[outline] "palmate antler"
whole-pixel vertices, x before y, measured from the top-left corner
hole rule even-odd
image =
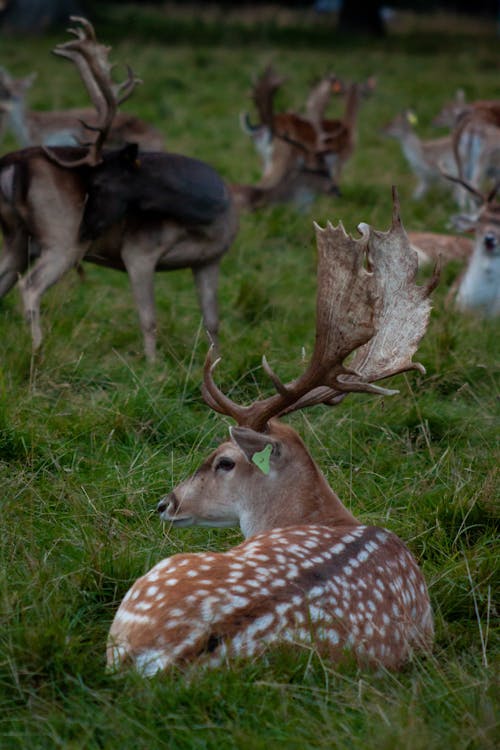
[[[391,229],[384,233],[372,229],[365,224],[360,225],[362,237],[356,240],[347,235],[341,223],[335,228],[329,223],[325,229],[316,226],[318,253],[318,281],[315,348],[308,369],[296,380],[284,385],[263,357],[263,366],[278,392],[274,395],[247,406],[237,405],[217,387],[213,379],[213,371],[219,360],[212,362],[212,349],[207,356],[204,370],[203,397],[211,408],[235,419],[238,424],[259,431],[264,430],[270,419],[321,403],[335,405],[350,392],[369,392],[391,395],[397,392],[374,385],[375,381],[412,369],[425,370],[421,364],[411,361],[427,326],[431,307],[428,297],[438,280],[437,271],[426,287],[416,286],[417,256],[411,248],[400,219],[397,193],[393,187],[393,219]],[[343,363],[353,351],[354,355],[349,365]]]
[[[53,52],[74,62],[86,87],[97,113],[97,125],[90,125],[82,121],[82,125],[90,131],[98,133],[96,140],[84,145],[88,148],[85,156],[75,161],[67,161],[60,158],[50,149],[43,148],[51,160],[64,167],[73,167],[87,164],[94,166],[101,161],[102,148],[113,122],[118,106],[129,97],[140,79],[135,77],[131,68],[127,65],[127,79],[119,84],[114,84],[111,77],[112,66],[107,59],[111,48],[100,44],[97,40],[93,26],[87,19],[71,15],[71,20],[80,24],[80,27],[67,29],[76,38],[57,45]]]
[[[272,130],[274,111],[274,98],[278,89],[284,84],[287,79],[279,75],[270,64],[257,79],[254,84],[252,90],[252,97],[260,118],[261,123],[268,125]]]
[[[330,73],[325,76],[315,83],[311,88],[306,101],[305,109],[307,119],[320,131],[327,107],[331,99],[332,95],[344,95],[346,92],[346,84],[334,74]]]

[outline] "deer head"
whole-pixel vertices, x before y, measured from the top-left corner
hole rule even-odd
[[[206,403],[214,410],[234,419],[238,425],[230,430],[231,440],[221,445],[203,464],[193,477],[180,485],[158,504],[161,519],[177,525],[240,525],[246,536],[280,525],[321,522],[335,524],[352,524],[355,520],[330,489],[296,433],[277,418],[316,404],[336,405],[352,391],[391,395],[397,392],[375,385],[375,381],[412,369],[423,371],[422,365],[413,362],[412,357],[426,328],[430,311],[428,296],[437,281],[436,273],[427,287],[416,287],[417,258],[410,245],[400,219],[397,195],[394,190],[393,222],[389,232],[378,232],[364,224],[360,224],[361,240],[348,236],[342,225],[316,229],[318,252],[318,284],[315,346],[311,360],[305,372],[292,382],[284,384],[263,357],[263,366],[278,393],[246,406],[237,404],[221,391],[214,382],[213,373],[218,361],[213,362],[211,350],[206,359],[202,392]]]
[[[401,112],[382,129],[382,133],[387,136],[395,138],[403,137],[412,132],[414,127],[418,121],[416,114],[410,109],[406,109]]]

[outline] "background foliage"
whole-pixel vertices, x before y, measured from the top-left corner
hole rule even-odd
[[[393,379],[401,394],[390,399],[351,396],[335,412],[320,407],[292,418],[333,487],[362,521],[389,527],[407,541],[426,573],[436,617],[437,639],[435,655],[396,674],[359,672],[352,663],[335,670],[313,653],[273,649],[263,658],[213,672],[176,672],[146,682],[132,674],[112,678],[104,673],[104,648],[108,627],[118,604],[131,582],[164,556],[183,550],[224,549],[240,541],[239,531],[161,528],[153,511],[159,498],[198,465],[203,456],[227,434],[227,421],[209,412],[200,399],[201,366],[207,349],[189,271],[158,275],[159,361],[153,368],[144,364],[138,323],[125,275],[88,265],[84,283],[72,272],[46,295],[42,309],[46,339],[43,360],[33,363],[17,290],[0,305],[0,480],[3,488],[0,548],[0,743],[3,748],[358,748],[493,748],[495,744],[495,662],[498,652],[495,593],[498,467],[498,323],[460,315],[443,305],[447,290],[459,268],[445,268],[428,333],[418,354],[428,372]],[[298,374],[303,346],[310,353],[314,336],[315,253],[312,221],[342,221],[351,233],[361,220],[385,230],[391,222],[390,184],[398,184],[406,228],[442,231],[455,209],[447,190],[438,188],[418,204],[411,201],[413,181],[396,142],[384,140],[378,131],[403,106],[416,108],[421,135],[432,136],[430,120],[460,85],[469,99],[498,97],[498,42],[490,27],[439,16],[429,30],[406,16],[383,42],[335,36],[317,22],[267,21],[254,28],[247,19],[228,30],[221,19],[166,18],[159,13],[115,10],[96,25],[101,40],[113,40],[113,60],[131,63],[144,82],[127,106],[165,131],[171,149],[208,160],[230,181],[255,181],[260,173],[256,155],[238,126],[238,113],[249,107],[248,91],[253,75],[270,61],[290,78],[279,97],[279,106],[301,108],[312,79],[330,70],[353,80],[376,74],[379,88],[360,113],[359,148],[345,172],[341,199],[319,198],[307,212],[283,205],[241,217],[241,232],[222,265],[220,382],[236,399],[249,400],[271,391],[259,367],[263,352],[284,378]],[[38,70],[31,105],[44,110],[83,104],[86,97],[72,67],[48,53],[60,38],[2,39],[1,60],[16,76]]]

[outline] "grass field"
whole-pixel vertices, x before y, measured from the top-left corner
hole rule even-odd
[[[201,368],[207,347],[189,271],[157,275],[159,357],[156,366],[145,365],[136,315],[125,275],[88,265],[84,283],[72,272],[44,297],[45,354],[30,376],[30,342],[16,289],[0,303],[0,481],[2,486],[0,556],[0,748],[44,749],[145,748],[283,748],[494,749],[498,735],[495,669],[498,665],[498,547],[498,324],[445,310],[444,299],[459,266],[444,268],[429,329],[418,355],[428,371],[392,379],[400,394],[391,398],[352,396],[335,411],[320,407],[291,418],[339,496],[362,521],[389,527],[406,541],[425,571],[435,612],[437,635],[434,655],[397,673],[363,673],[350,663],[336,670],[313,651],[270,650],[264,658],[211,672],[175,671],[149,681],[132,674],[111,677],[104,672],[105,639],[113,615],[129,584],[161,558],[183,550],[225,549],[240,541],[239,531],[161,528],[154,511],[158,499],[183,477],[227,434],[227,421],[209,412],[200,397]],[[396,142],[382,139],[378,130],[401,108],[413,105],[419,116],[419,133],[431,137],[430,120],[460,85],[469,99],[500,97],[498,40],[491,25],[450,20],[433,28],[395,28],[385,40],[341,39],[325,23],[287,21],[256,26],[182,16],[177,44],[174,21],[144,11],[132,18],[116,11],[96,27],[101,39],[113,41],[113,60],[131,63],[144,82],[127,106],[165,131],[170,149],[208,160],[230,181],[254,182],[260,171],[252,147],[238,127],[238,113],[249,107],[249,83],[268,61],[290,77],[279,98],[280,107],[301,107],[310,81],[330,69],[353,80],[376,74],[379,88],[360,113],[359,148],[345,172],[342,198],[320,198],[304,213],[283,205],[242,217],[239,236],[223,263],[220,295],[222,360],[218,381],[239,401],[272,392],[259,364],[263,352],[285,379],[299,373],[302,346],[310,353],[314,338],[315,260],[313,221],[341,220],[351,232],[361,220],[385,230],[391,222],[391,183],[399,186],[403,221],[408,229],[443,231],[455,208],[447,191],[437,188],[417,204],[411,201],[414,182]],[[70,64],[48,54],[61,35],[36,39],[1,38],[0,59],[16,76],[39,71],[30,99],[34,109],[83,105],[86,97]],[[9,138],[2,143],[4,152],[16,146]]]

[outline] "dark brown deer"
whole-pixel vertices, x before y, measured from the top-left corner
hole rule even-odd
[[[96,111],[89,108],[79,108],[56,111],[37,111],[28,109],[26,105],[26,94],[35,79],[36,73],[21,79],[15,79],[4,68],[0,68],[0,136],[10,130],[13,134],[21,147],[36,145],[52,146],[57,145],[79,145],[88,139],[88,131],[83,122],[96,128],[98,124]],[[165,149],[165,139],[158,129],[133,114],[117,111],[106,138],[106,146],[110,148],[122,147],[127,143],[136,143],[141,150],[157,151]],[[122,98],[119,105],[126,99]]]
[[[156,270],[193,269],[205,325],[216,338],[218,329],[217,290],[218,269],[221,257],[228,249],[237,230],[237,218],[228,189],[218,174],[207,164],[181,155],[159,152],[138,153],[135,145],[116,151],[103,150],[120,98],[130,93],[136,83],[132,71],[120,86],[112,85],[107,48],[97,42],[92,26],[85,19],[75,18],[81,25],[73,32],[76,38],[56,47],[55,53],[68,58],[76,64],[96,108],[99,125],[86,127],[95,137],[88,147],[34,147],[9,154],[0,159],[0,223],[5,239],[0,264],[0,296],[6,294],[28,267],[31,246],[36,245],[39,257],[19,282],[23,303],[31,328],[34,351],[41,346],[40,301],[45,291],[73,266],[84,260],[128,272],[139,314],[146,357],[153,360],[156,346],[156,324],[154,300],[154,275]]]
[[[376,380],[423,366],[411,360],[427,326],[430,310],[428,296],[436,278],[425,288],[414,285],[418,264],[401,224],[396,194],[390,232],[379,232],[362,223],[360,240],[347,236],[342,225],[316,229],[318,256],[317,330],[314,352],[305,373],[285,385],[264,359],[263,364],[278,393],[248,406],[237,405],[215,385],[210,352],[205,365],[203,396],[209,407],[237,421],[226,441],[206,459],[196,473],[159,502],[160,519],[175,526],[240,526],[246,541],[224,553],[178,554],[163,560],[133,584],[118,609],[109,633],[108,664],[111,669],[130,666],[149,676],[172,665],[192,662],[218,665],[231,658],[260,655],[269,644],[281,642],[314,646],[336,663],[349,650],[360,663],[398,669],[415,652],[426,652],[433,641],[433,619],[425,581],[415,559],[402,541],[388,530],[363,525],[344,505],[329,485],[296,432],[277,418],[309,406],[338,404],[349,392],[396,393],[373,384]]]

